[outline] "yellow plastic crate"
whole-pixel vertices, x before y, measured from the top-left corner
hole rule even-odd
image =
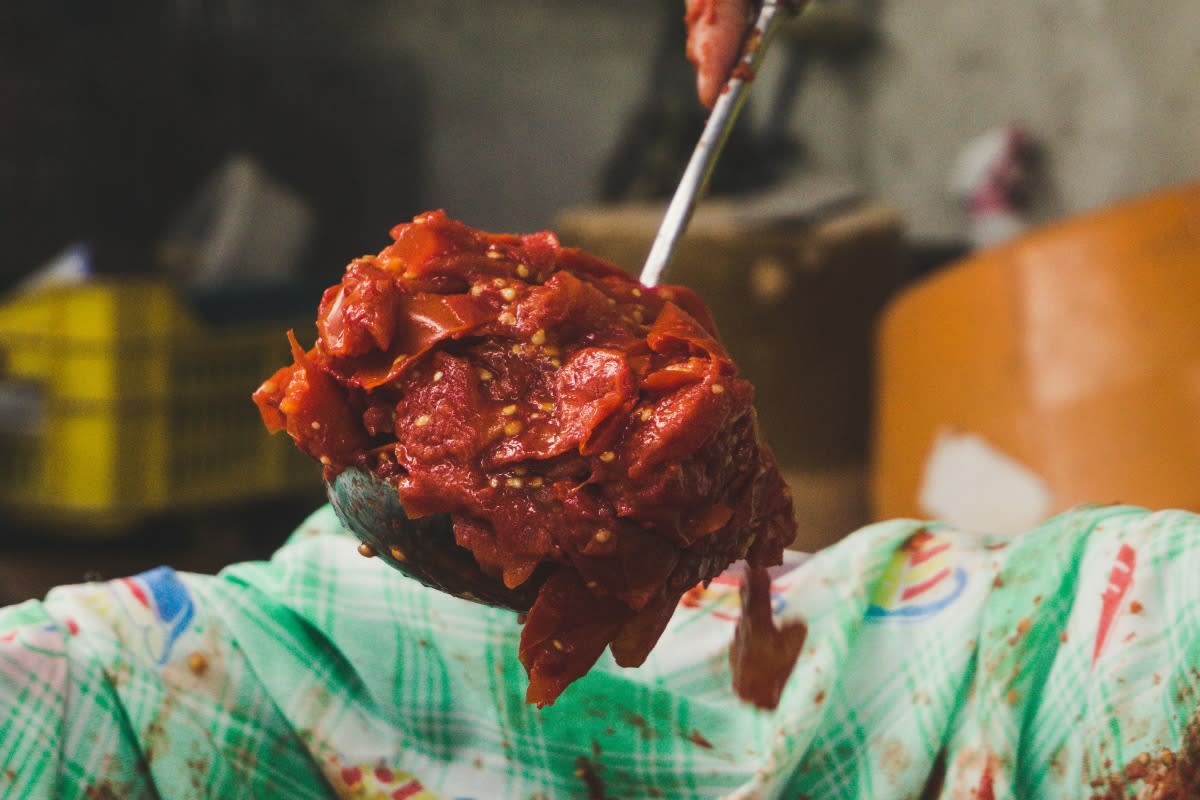
[[[258,384],[288,359],[284,322],[210,326],[199,321],[165,283],[102,283],[46,291],[0,305],[0,395],[8,416],[0,415],[0,518],[25,518],[61,525],[64,533],[112,536],[153,515],[256,499],[319,486],[319,472],[285,437],[268,435],[249,397]]]

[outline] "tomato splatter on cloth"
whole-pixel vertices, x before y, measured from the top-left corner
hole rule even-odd
[[[316,344],[305,351],[292,336],[293,363],[277,371],[253,395],[269,430],[285,430],[302,450],[323,464],[327,480],[350,466],[366,469],[393,484],[409,517],[449,514],[457,544],[469,551],[486,575],[512,588],[534,583],[538,590],[521,631],[520,658],[529,675],[528,702],[549,705],[608,648],[623,667],[641,665],[659,638],[683,594],[741,558],[756,568],[777,564],[795,532],[792,501],[768,447],[760,441],[751,385],[738,375],[704,303],[683,287],[644,287],[618,267],[561,244],[552,234],[490,234],[467,227],[439,211],[424,214],[392,230],[393,244],[349,263],[340,283],[325,290],[318,312]]]

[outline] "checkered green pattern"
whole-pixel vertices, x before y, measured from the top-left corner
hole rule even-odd
[[[0,796],[26,798],[394,798],[854,798],[971,797],[1084,798],[1141,753],[1179,748],[1200,693],[1200,516],[1116,507],[1078,509],[1010,542],[902,521],[871,526],[773,580],[777,612],[809,620],[810,638],[777,712],[765,713],[738,704],[730,694],[727,651],[737,612],[735,580],[723,579],[687,598],[645,667],[623,671],[606,658],[553,706],[539,711],[524,704],[525,677],[515,655],[520,628],[511,613],[476,606],[428,591],[374,560],[362,559],[328,508],[315,513],[271,562],[237,565],[216,578],[159,571],[128,580],[61,588],[44,601],[0,610]]]

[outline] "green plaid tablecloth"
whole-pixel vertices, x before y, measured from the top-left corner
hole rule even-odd
[[[624,671],[606,658],[553,706],[538,711],[524,704],[525,677],[516,656],[519,628],[513,614],[475,606],[426,590],[375,560],[362,559],[328,508],[316,512],[270,562],[238,565],[213,578],[160,569],[122,580],[59,588],[45,599],[0,610],[0,796],[23,798],[573,798],[848,798],[1127,797],[1176,785],[1194,793],[1200,744],[1200,516],[1111,506],[1074,510],[1015,540],[1001,540],[903,520],[870,526],[802,564],[779,569],[772,583],[777,614],[808,619],[811,634],[777,711],[765,714],[734,701],[726,656],[738,610],[736,574],[689,593],[646,666]]]

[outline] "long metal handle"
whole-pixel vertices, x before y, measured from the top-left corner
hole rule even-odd
[[[641,284],[655,286],[673,257],[681,238],[689,223],[699,198],[704,194],[719,155],[731,131],[744,102],[749,84],[756,74],[770,41],[783,22],[805,4],[796,0],[765,0],[756,21],[748,33],[740,59],[724,89],[718,98],[663,219],[640,276]]]

